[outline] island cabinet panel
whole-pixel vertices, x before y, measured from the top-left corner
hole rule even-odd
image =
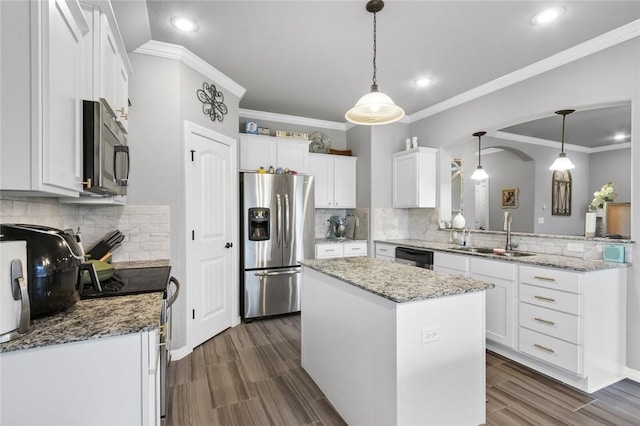
[[[153,331],[29,349],[0,354],[1,386],[3,391],[0,395],[0,425],[159,425],[158,336],[157,331]]]
[[[510,348],[515,348],[515,340],[516,320],[515,316],[516,302],[516,264],[512,262],[504,262],[471,257],[469,261],[470,277],[480,280],[493,283],[495,287],[486,291],[486,338]]]
[[[476,425],[485,423],[485,384],[484,291],[479,291],[401,303],[397,303],[304,266],[303,271],[301,334],[302,365],[346,422],[350,426],[429,425]]]

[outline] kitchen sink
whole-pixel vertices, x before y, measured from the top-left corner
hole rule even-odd
[[[473,253],[486,254],[490,254],[498,256],[513,257],[526,257],[535,255],[535,253],[524,252],[516,251],[510,251],[494,252],[494,248],[482,247],[475,247],[453,246],[455,247],[450,247],[450,249],[462,252]]]

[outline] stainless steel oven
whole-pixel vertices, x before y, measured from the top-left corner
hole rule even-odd
[[[126,131],[118,121],[110,106],[103,98],[99,102],[86,100],[83,101],[83,183],[85,191],[103,195],[126,195],[129,172],[129,149],[127,145]]]

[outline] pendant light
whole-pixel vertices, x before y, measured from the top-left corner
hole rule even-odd
[[[564,152],[565,126],[566,115],[570,114],[576,111],[574,110],[561,110],[554,113],[558,114],[563,116],[562,134],[561,145],[561,152],[558,157],[553,163],[550,168],[550,170],[563,170],[574,169],[575,166],[566,155]]]
[[[488,175],[481,165],[481,137],[486,134],[485,130],[480,132],[476,132],[471,136],[478,137],[478,165],[476,169],[472,175],[471,174],[471,179],[476,181],[480,181],[488,179]]]
[[[390,97],[383,93],[378,91],[376,75],[376,13],[381,11],[385,3],[381,0],[370,0],[366,5],[366,10],[373,14],[373,83],[371,87],[371,91],[359,99],[354,107],[347,111],[345,117],[348,121],[356,124],[371,125],[378,125],[391,123],[399,120],[405,115],[404,110],[395,104]]]

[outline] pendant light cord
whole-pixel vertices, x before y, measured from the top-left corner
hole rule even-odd
[[[478,136],[478,151],[479,149],[478,155],[479,159],[478,160],[478,166],[481,166],[481,136]]]
[[[377,52],[376,45],[376,39],[377,27],[376,12],[374,12],[373,15],[373,77],[372,82],[373,80],[373,86],[371,87],[376,87],[377,90],[377,81],[376,74],[377,70],[376,61]]]
[[[565,128],[566,114],[563,114],[563,124],[562,129],[561,148],[561,153],[564,153],[564,148],[565,132]]]

